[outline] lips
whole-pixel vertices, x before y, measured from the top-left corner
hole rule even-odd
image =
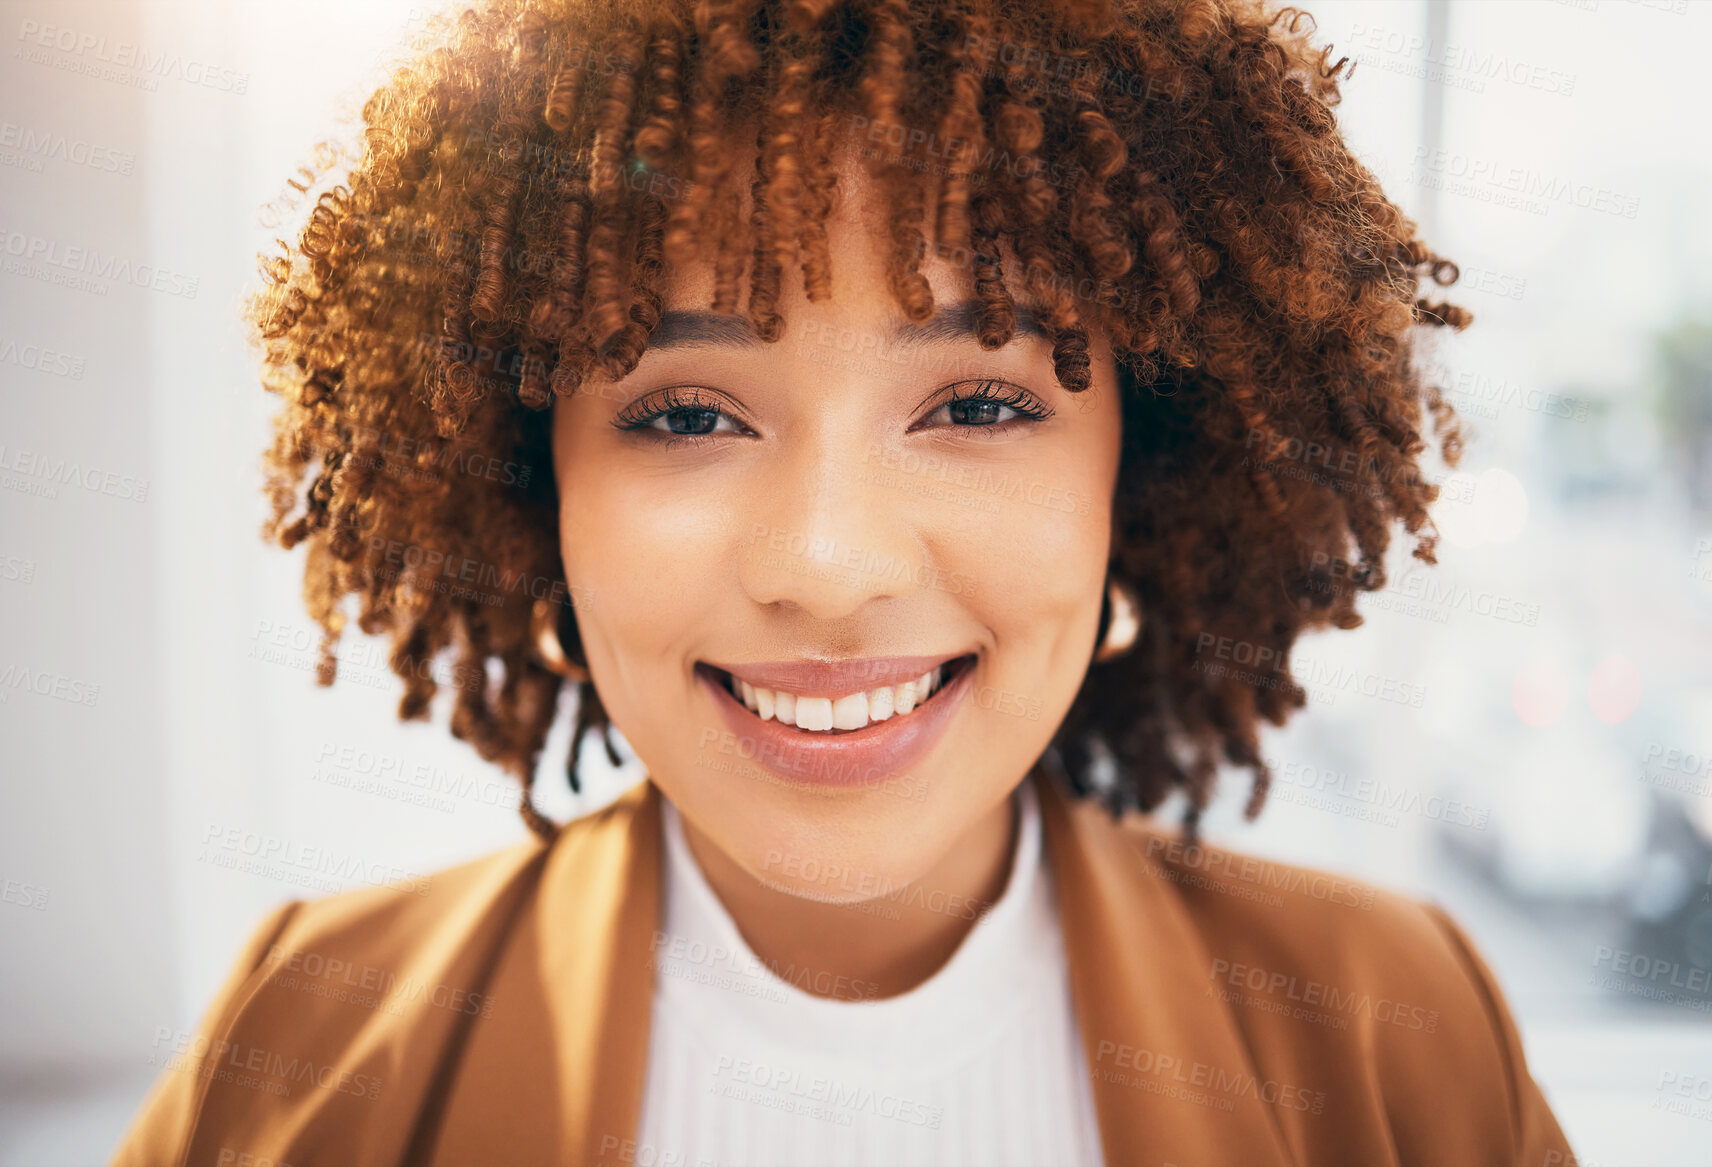
[[[926,754],[943,735],[971,681],[977,657],[967,654],[878,658],[844,662],[797,661],[723,666],[698,661],[694,673],[717,707],[729,733],[721,740],[703,744],[761,766],[788,783],[810,786],[845,787],[880,784],[905,775],[909,767]],[[904,685],[938,669],[939,686],[913,710],[846,731],[803,729],[759,716],[740,696],[744,681],[755,687],[836,701],[891,685]]]
[[[786,691],[805,696],[840,698],[860,691],[907,682],[941,665],[947,665],[962,658],[952,655],[899,656],[843,661],[822,661],[806,660],[724,665],[709,661],[709,667],[729,674],[756,687]]]

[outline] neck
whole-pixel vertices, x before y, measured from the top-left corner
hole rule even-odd
[[[1004,894],[1016,840],[1014,798],[1008,798],[977,820],[937,864],[909,885],[889,890],[884,914],[863,910],[863,904],[830,904],[796,896],[762,883],[731,859],[685,819],[681,819],[685,841],[707,881],[756,955],[771,967],[806,967],[833,973],[831,984],[858,985],[858,990],[834,988],[821,996],[884,998],[908,992],[943,967],[984,912]],[[975,910],[953,913],[930,910],[926,903],[970,903]],[[937,895],[909,895],[917,887]]]

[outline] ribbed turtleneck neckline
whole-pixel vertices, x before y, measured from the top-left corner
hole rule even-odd
[[[668,798],[662,801],[665,873],[665,897],[662,934],[656,938],[656,992],[716,1049],[738,1035],[760,1036],[811,1059],[833,1064],[882,1058],[893,1065],[931,1073],[974,1056],[1027,1011],[1050,967],[1056,924],[1048,879],[1043,871],[1039,799],[1030,782],[1022,782],[1013,795],[1018,829],[1005,889],[941,968],[915,988],[891,998],[862,1000],[859,984],[837,997],[818,996],[798,986],[807,978],[833,976],[832,970],[769,968],[750,948],[689,850],[679,814]],[[892,902],[883,897],[868,903],[871,910],[884,913]]]

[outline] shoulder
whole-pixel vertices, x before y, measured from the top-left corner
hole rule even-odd
[[[380,959],[394,956],[465,926],[494,908],[497,902],[525,886],[548,849],[539,841],[529,841],[459,864],[386,886],[363,888],[285,905],[278,933],[260,955],[262,963],[276,962],[280,947],[315,942]]]
[[[592,875],[629,832],[644,792],[640,785],[607,806],[564,824],[550,844],[531,839],[467,862],[385,887],[364,888],[287,905],[276,937],[260,954],[263,963],[279,959],[280,950],[331,948],[343,955],[384,963],[424,948],[443,948],[473,941],[533,891],[549,861]]]
[[[1364,980],[1420,968],[1423,959],[1443,973],[1461,968],[1456,945],[1450,942],[1448,917],[1435,905],[1345,874],[1268,859],[1204,841],[1193,845],[1145,820],[1132,816],[1112,828],[1135,854],[1146,877],[1168,884],[1172,895],[1188,909],[1194,928],[1216,949],[1285,966],[1303,966]]]
[[[1176,907],[1210,953],[1207,980],[1290,988],[1289,976],[1316,973],[1328,994],[1333,987],[1407,985],[1483,978],[1467,938],[1441,907],[1346,874],[1264,858],[1207,841],[1191,844],[1144,816],[1130,814],[1115,822],[1101,807],[1083,802],[1070,810],[1084,845],[1102,856],[1102,867],[1122,869]]]
[[[1326,1112],[1367,1113],[1385,1126],[1404,1162],[1449,1162],[1459,1153],[1479,1157],[1495,1147],[1509,1147],[1517,1158],[1567,1145],[1526,1066],[1520,1036],[1500,985],[1463,929],[1436,904],[1334,872],[1267,859],[1208,843],[1192,845],[1148,819],[1134,814],[1116,822],[1100,807],[1083,803],[1072,810],[1081,839],[1107,873],[1129,885],[1149,912],[1170,918],[1170,925],[1149,925],[1149,936],[1174,938],[1190,951],[1171,955],[1186,1007],[1223,1013],[1261,1068],[1283,1080],[1324,1082]]]
[[[643,792],[638,788],[604,809],[566,824],[549,845],[534,839],[409,881],[284,904],[270,911],[252,931],[195,1029],[160,1037],[154,1054],[161,1073],[121,1145],[114,1164],[193,1162],[225,1145],[284,1150],[276,1141],[289,1131],[347,1132],[358,1125],[406,1137],[442,1055],[469,1020],[493,1012],[488,984],[495,960],[526,921],[549,867],[572,888],[621,877],[623,849],[635,829]],[[578,899],[562,902],[567,927],[577,927]]]

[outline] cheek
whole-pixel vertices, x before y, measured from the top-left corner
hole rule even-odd
[[[1085,608],[1092,593],[1096,603],[1109,552],[1111,477],[1098,457],[1041,459],[1003,472],[976,522],[943,523],[938,539],[944,557],[955,560],[972,582],[967,602],[1002,641],[1028,638],[1031,633],[1053,634]]]
[[[624,474],[615,466],[605,470],[591,461],[562,480],[560,496],[560,541],[567,574],[576,582],[621,584],[620,595],[606,597],[614,601],[657,594],[687,599],[676,591],[674,577],[693,578],[708,558],[728,551],[732,538],[732,517],[720,494],[671,486],[664,480]]]
[[[1110,480],[1096,459],[1081,463],[1038,464],[1016,475],[1016,489],[972,527],[947,537],[940,550],[974,586],[960,601],[990,630],[994,648],[970,696],[972,748],[1005,754],[1036,749],[1069,708],[1087,670],[1097,626],[1110,544]]]
[[[559,539],[567,579],[578,591],[577,620],[586,658],[599,680],[602,698],[620,729],[633,739],[649,736],[644,720],[656,705],[666,683],[677,681],[685,644],[723,603],[715,584],[732,555],[733,531],[721,491],[689,490],[662,477],[638,473],[613,452],[571,436],[559,453]]]
[[[602,421],[575,416],[556,419],[554,453],[559,495],[559,537],[568,580],[600,592],[602,615],[617,617],[634,609],[652,609],[656,622],[694,598],[680,590],[681,582],[698,578],[709,560],[729,551],[732,518],[723,492],[695,487],[674,476],[643,471],[605,435],[589,432]]]

